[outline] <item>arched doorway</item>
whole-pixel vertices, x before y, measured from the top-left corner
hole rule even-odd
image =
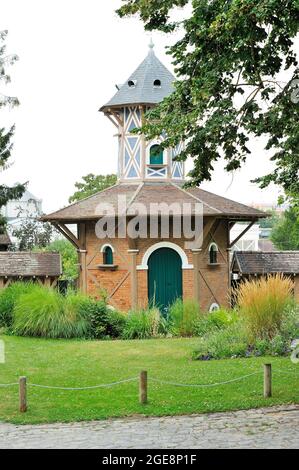
[[[148,262],[148,294],[149,304],[158,306],[163,313],[167,313],[168,307],[178,298],[182,298],[182,260],[179,254],[174,250],[170,248],[163,248],[163,247],[155,250],[150,256]]]

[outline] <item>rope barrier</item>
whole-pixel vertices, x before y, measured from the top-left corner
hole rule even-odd
[[[73,387],[51,386],[32,383],[28,382],[27,386],[45,389],[49,389],[67,391],[80,391],[97,389],[102,388],[108,388],[117,385],[134,381],[140,377],[133,377],[131,378],[125,379],[118,381],[113,382],[106,384],[100,384],[92,386],[80,387]],[[240,381],[252,376],[257,375],[264,374],[260,370],[259,372],[255,372],[239,377],[225,381],[207,384],[186,384],[169,381],[164,380],[151,377],[150,378],[151,381],[162,384],[179,387],[213,387],[228,384],[235,382]],[[274,369],[273,372],[278,373],[294,376],[293,377],[299,378],[299,374],[288,371],[284,371],[280,369]],[[20,383],[16,382],[14,383],[0,384],[0,388],[16,386]]]
[[[249,374],[233,379],[226,381],[210,384],[185,384],[167,381],[162,380],[153,378],[150,378],[152,381],[163,384],[181,387],[212,387],[227,384],[234,382],[239,381],[251,376],[258,375],[262,374],[262,372],[255,372],[250,374]]]
[[[36,384],[28,382],[28,386],[46,389],[64,390],[67,391],[76,391],[89,390],[101,388],[107,388],[112,386],[129,382],[134,381],[138,379],[138,377],[134,377],[132,378],[126,379],[114,382],[107,384],[101,384],[93,386],[81,387],[70,387],[50,386]]]
[[[19,385],[19,383],[10,383],[6,384],[0,384],[0,386],[1,388]]]
[[[275,373],[277,372],[283,374],[290,375],[294,377],[299,378],[299,374],[295,372],[295,373],[289,371],[285,371],[278,369],[273,369],[274,374]]]

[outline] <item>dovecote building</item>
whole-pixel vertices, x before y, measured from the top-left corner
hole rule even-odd
[[[102,289],[106,289],[111,305],[122,310],[146,306],[149,302],[154,303],[164,312],[176,298],[195,298],[203,310],[214,310],[220,305],[227,305],[230,300],[230,249],[237,240],[230,240],[230,230],[236,222],[247,222],[243,233],[265,214],[258,210],[216,195],[198,188],[184,189],[185,170],[183,163],[174,159],[180,152],[180,146],[162,151],[159,146],[163,138],[148,142],[143,135],[136,135],[133,130],[141,126],[145,112],[171,94],[175,78],[158,59],[151,44],[147,57],[123,85],[118,86],[115,96],[100,109],[116,128],[119,143],[118,158],[118,181],[116,185],[83,200],[43,217],[43,221],[49,221],[76,246],[79,255],[80,289],[84,292],[97,297]],[[173,203],[180,207],[186,206],[191,207],[191,218],[195,216],[195,204],[200,206],[203,220],[201,245],[190,247],[190,240],[183,233],[179,236],[172,230],[165,236],[161,228],[163,218],[168,217],[173,230],[177,218],[166,210]],[[153,234],[147,226],[145,236],[133,236],[126,230],[136,214],[136,207],[143,207],[143,221],[154,215],[158,221],[158,232]],[[100,238],[97,232],[97,224],[103,217],[107,217],[107,206],[116,224],[116,229]],[[76,225],[76,233],[69,228]]]

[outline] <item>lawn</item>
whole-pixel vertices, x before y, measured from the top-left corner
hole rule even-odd
[[[6,364],[0,364],[0,383],[16,382],[21,375],[27,376],[28,382],[54,386],[81,387],[111,382],[137,376],[141,370],[147,370],[149,374],[149,404],[141,406],[138,401],[138,381],[121,384],[110,388],[81,391],[66,391],[43,389],[28,387],[28,412],[23,414],[18,412],[18,387],[0,388],[0,420],[21,424],[30,423],[64,422],[136,415],[171,415],[243,409],[287,403],[299,403],[299,366],[293,365],[289,358],[263,358],[233,359],[203,362],[191,360],[191,354],[197,345],[198,339],[158,339],[138,341],[101,341],[51,340],[4,336],[0,337],[5,342],[6,354]],[[262,370],[262,365],[266,362],[271,362],[273,366],[273,399],[263,399],[263,374],[249,377],[242,381],[218,386],[214,388],[187,388],[164,385],[150,380],[152,378],[191,384],[220,382]],[[283,374],[277,370],[282,370],[289,373]]]

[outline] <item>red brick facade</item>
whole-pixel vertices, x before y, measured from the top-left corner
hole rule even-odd
[[[185,239],[139,239],[135,241],[134,250],[128,239],[117,238],[101,240],[96,237],[94,222],[87,222],[86,227],[86,279],[87,293],[98,298],[103,289],[108,293],[110,305],[127,312],[132,306],[132,279],[134,279],[134,268],[132,262],[132,256],[136,256],[136,295],[138,307],[146,307],[148,300],[148,271],[141,268],[146,251],[155,244],[163,242],[173,243],[183,249],[188,259],[188,268],[183,270],[183,299],[194,298],[196,291],[194,284],[196,277],[194,270],[194,253],[189,249],[185,249]],[[198,296],[200,305],[203,310],[208,310],[213,303],[225,306],[229,305],[229,291],[230,287],[229,272],[229,253],[228,249],[229,243],[228,221],[224,219],[219,219],[205,237],[201,250],[198,255]],[[113,269],[103,268],[103,254],[100,249],[109,242],[114,251]],[[211,241],[218,245],[218,256],[217,265],[209,265],[209,248]],[[84,272],[81,266],[81,278]]]

